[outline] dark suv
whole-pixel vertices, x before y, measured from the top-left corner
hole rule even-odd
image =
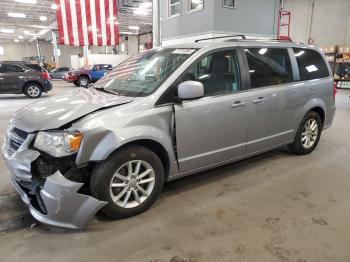
[[[19,94],[24,93],[27,97],[32,98],[39,98],[42,94],[42,92],[47,92],[52,89],[51,78],[48,72],[43,68],[40,65],[23,62],[15,62],[5,61],[0,63],[0,94]]]

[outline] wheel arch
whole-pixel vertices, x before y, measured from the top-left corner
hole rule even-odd
[[[320,99],[318,98],[314,98],[310,100],[309,100],[299,112],[299,113],[294,122],[294,130],[296,130],[298,129],[300,124],[303,119],[310,111],[314,111],[316,112],[320,115],[323,124],[325,123],[326,115],[326,107],[325,103]]]
[[[43,91],[43,89],[42,85],[39,81],[33,80],[28,80],[30,81],[26,81],[23,85],[22,90],[23,93],[25,89],[29,84],[35,84],[39,85],[42,91]]]
[[[318,113],[320,115],[322,122],[323,126],[325,122],[325,111],[319,106],[317,106],[312,108],[307,112],[311,112],[312,111]]]
[[[114,152],[127,147],[137,145],[142,146],[148,149],[157,155],[161,161],[163,165],[164,169],[164,176],[165,174],[164,180],[167,181],[170,171],[170,159],[167,151],[163,145],[156,141],[151,139],[142,139],[138,140],[134,140],[122,145],[121,147],[117,148]]]
[[[91,82],[91,76],[90,75],[86,73],[83,73],[79,75],[79,79],[81,77],[87,77]]]
[[[163,163],[165,176],[165,181],[172,175],[178,172],[175,156],[173,152],[173,146],[170,141],[159,139],[153,136],[143,134],[142,136],[133,135],[132,130],[127,130],[127,132],[130,136],[128,138],[122,135],[120,130],[119,133],[123,138],[122,138],[109,130],[97,129],[92,131],[85,133],[85,139],[83,138],[82,144],[76,158],[76,163],[78,166],[86,164],[90,162],[99,162],[106,159],[115,152],[130,145],[138,145],[146,147],[157,155]]]

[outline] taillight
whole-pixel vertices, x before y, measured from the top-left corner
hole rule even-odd
[[[337,91],[337,83],[338,82],[334,81],[333,86],[333,98],[335,98]]]
[[[47,72],[43,72],[41,76],[42,76],[43,79],[47,80],[51,80],[50,74]]]

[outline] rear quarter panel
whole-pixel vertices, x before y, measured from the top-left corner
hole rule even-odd
[[[335,101],[333,97],[333,80],[330,76],[329,78],[318,79],[314,80],[299,82],[300,85],[304,86],[304,95],[307,97],[306,102],[297,115],[293,124],[294,126],[294,130],[297,130],[302,120],[306,114],[314,108],[318,107],[322,109],[325,115],[324,128],[329,127],[332,123],[335,111]]]

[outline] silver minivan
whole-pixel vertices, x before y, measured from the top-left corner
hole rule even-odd
[[[297,155],[311,154],[319,142],[322,131],[331,126],[335,112],[335,92],[331,71],[324,57],[317,48],[298,43],[273,41],[236,40],[217,43],[197,43],[157,48],[136,55],[121,64],[90,88],[51,97],[23,108],[16,113],[10,123],[3,147],[3,155],[10,171],[13,184],[34,217],[41,222],[57,226],[79,229],[84,228],[91,217],[99,210],[113,218],[124,218],[136,215],[148,209],[158,197],[165,182],[236,161],[286,145]]]

